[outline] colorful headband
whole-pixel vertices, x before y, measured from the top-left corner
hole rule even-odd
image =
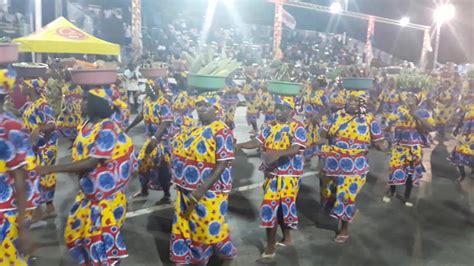
[[[197,103],[201,102],[205,102],[212,105],[219,111],[223,110],[222,109],[222,107],[220,103],[220,96],[216,93],[212,92],[208,92],[198,96],[195,102]]]
[[[295,109],[296,106],[294,97],[292,96],[286,96],[274,95],[275,106],[276,105],[280,105],[285,106],[291,109]]]
[[[36,90],[38,94],[44,94],[46,89],[45,86],[47,82],[48,81],[41,78],[37,78],[39,79],[31,79],[23,80],[23,84],[30,88],[32,88]]]
[[[348,90],[348,93],[345,95],[348,97],[352,97],[363,98],[367,97],[367,92],[364,90]]]
[[[1,69],[0,72],[0,94],[7,94],[13,89],[16,79],[16,72],[14,68],[8,68],[6,69]]]
[[[121,108],[119,109],[124,109],[128,108],[128,105],[120,99],[120,92],[116,89],[110,86],[106,85],[107,86],[103,86],[89,90],[88,93],[89,93],[104,100],[108,102],[111,108],[116,107]]]
[[[405,90],[400,92],[400,99],[405,102],[408,96],[408,95],[413,94],[417,99],[419,101],[421,100],[422,94],[419,90]]]

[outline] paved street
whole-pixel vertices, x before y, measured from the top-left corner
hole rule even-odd
[[[386,191],[388,161],[386,153],[370,150],[371,171],[368,180],[357,200],[357,205],[360,211],[351,226],[351,237],[344,245],[333,242],[335,232],[315,226],[321,221],[318,214],[319,198],[319,182],[316,175],[316,159],[306,168],[297,204],[300,221],[299,230],[294,232],[295,246],[278,250],[274,265],[452,265],[474,265],[474,179],[468,177],[461,185],[453,181],[457,176],[455,169],[445,159],[455,143],[451,140],[440,144],[427,153],[425,166],[429,171],[420,186],[412,191],[416,206],[409,208],[395,200],[387,205],[380,200]],[[228,219],[231,227],[232,237],[238,249],[237,265],[258,265],[255,261],[263,251],[265,235],[264,229],[259,228],[259,205],[262,198],[261,184],[263,179],[258,167],[260,160],[255,152],[247,152],[247,156],[240,152],[234,162],[234,190],[231,194]],[[129,257],[123,260],[122,265],[171,265],[168,254],[168,245],[173,209],[173,205],[157,206],[153,204],[162,197],[162,192],[152,192],[147,201],[129,201],[128,217],[123,228],[123,237],[128,247]],[[35,254],[34,265],[71,265],[62,239],[67,215],[78,189],[75,176],[59,175],[55,203],[60,216],[32,232],[42,246]],[[235,137],[240,141],[247,140],[249,128],[246,123],[244,106],[237,109]],[[144,140],[144,128],[141,124],[130,133],[138,150]],[[69,143],[62,143],[60,149],[60,162],[67,162],[70,158]],[[138,180],[133,180],[126,191],[129,197],[140,188]],[[212,260],[210,264],[219,265],[218,261]]]

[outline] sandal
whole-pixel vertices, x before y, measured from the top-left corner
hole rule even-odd
[[[132,199],[146,199],[144,198],[148,197],[149,193],[148,192],[146,193],[142,191],[138,191],[140,192],[135,192],[137,193],[133,194]]]
[[[294,245],[292,244],[287,244],[281,241],[277,241],[279,242],[276,242],[275,246],[278,247],[286,247]]]
[[[382,199],[383,202],[386,203],[390,203],[391,201],[391,197],[389,196],[384,196]]]
[[[334,240],[335,242],[340,243],[344,243],[349,239],[349,235],[337,235]]]
[[[260,257],[261,258],[257,259],[257,262],[260,263],[266,264],[270,263],[274,261],[274,258],[276,254],[277,253],[267,254],[264,252],[263,252]]]

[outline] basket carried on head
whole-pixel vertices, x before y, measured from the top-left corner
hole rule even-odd
[[[17,61],[18,59],[18,46],[20,45],[13,43],[0,43],[0,65],[5,64],[9,64]]]
[[[11,65],[15,68],[15,69],[17,73],[17,77],[19,78],[32,79],[41,77],[45,77],[47,76],[48,66],[47,64],[39,63],[32,63],[23,62],[19,63],[15,63]]]
[[[224,88],[226,84],[226,78],[228,77],[222,76],[214,76],[204,75],[189,73],[187,77],[188,86],[195,88],[200,91],[216,91],[220,90]]]
[[[106,85],[115,83],[117,80],[117,71],[114,69],[81,69],[79,70],[70,70],[72,83],[79,85]]]
[[[294,96],[295,96],[299,95],[303,84],[299,83],[287,82],[282,81],[272,80],[267,83],[268,90],[272,93],[279,95]]]
[[[368,90],[374,88],[374,86],[373,79],[369,78],[344,78],[342,82],[342,85],[344,89],[351,90]]]
[[[165,77],[167,76],[168,70],[165,68],[141,68],[140,71],[144,78],[149,79],[155,79]]]

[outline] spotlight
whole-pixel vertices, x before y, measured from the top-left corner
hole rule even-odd
[[[438,23],[443,23],[452,19],[455,15],[455,9],[454,5],[450,4],[444,4],[437,7],[434,12],[434,20]]]
[[[401,18],[399,22],[402,27],[404,27],[408,25],[410,21],[411,20],[407,17],[402,17],[404,18]]]
[[[338,2],[333,2],[330,6],[330,12],[335,13],[340,13],[342,10],[342,5]]]

